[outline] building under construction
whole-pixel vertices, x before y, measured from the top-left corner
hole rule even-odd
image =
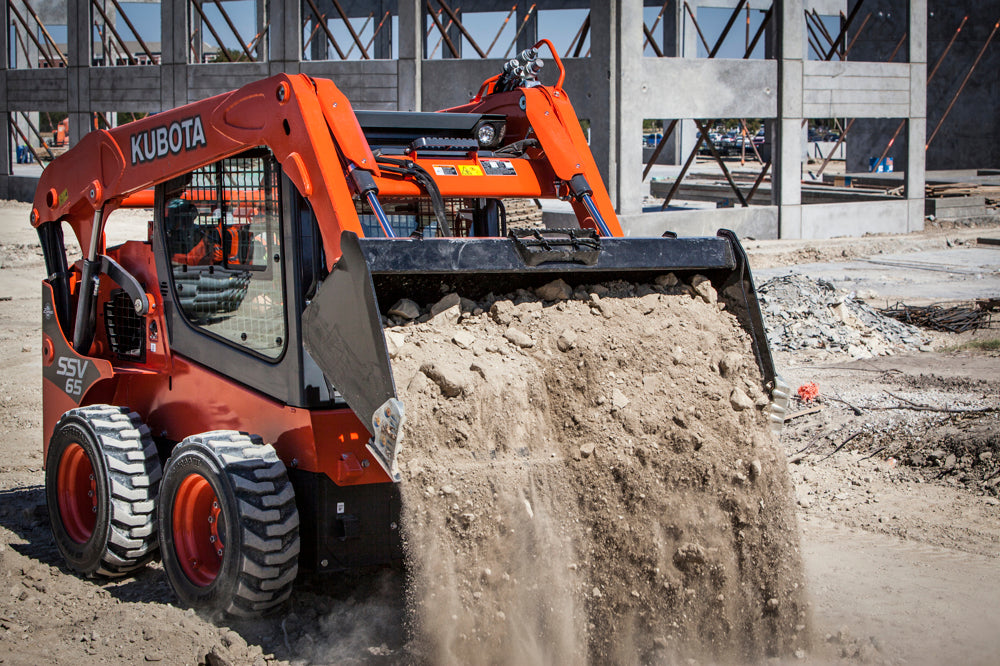
[[[88,132],[224,92],[280,71],[332,79],[358,109],[435,110],[467,102],[482,80],[500,71],[505,61],[544,37],[553,41],[567,69],[567,87],[626,229],[632,235],[710,234],[722,226],[755,238],[804,238],[922,230],[927,215],[985,216],[999,185],[996,101],[991,75],[1000,59],[995,42],[1000,2],[993,0],[964,9],[936,0],[510,0],[0,0],[7,30],[0,35],[2,110],[0,198],[30,199],[43,164]],[[558,225],[562,214],[547,209],[547,223]],[[963,195],[924,200],[927,192]]]

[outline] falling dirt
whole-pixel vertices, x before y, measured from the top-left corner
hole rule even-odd
[[[554,301],[523,291],[510,297],[432,309],[440,314],[386,330],[396,381],[408,413],[403,471],[403,526],[411,574],[410,597],[414,652],[433,664],[670,663],[690,659],[739,663],[792,654],[807,642],[798,541],[785,462],[767,426],[766,399],[748,339],[732,315],[722,309],[710,284],[679,285],[669,276],[657,285],[600,284],[573,292],[560,282],[538,291]]]

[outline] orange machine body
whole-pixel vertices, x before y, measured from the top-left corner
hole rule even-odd
[[[200,432],[224,428],[254,433],[271,443],[290,470],[327,479],[336,486],[327,495],[362,486],[391,486],[391,478],[366,447],[372,429],[348,407],[302,408],[234,378],[202,359],[174,350],[168,311],[175,306],[162,260],[154,256],[156,224],[150,224],[150,238],[107,248],[103,229],[112,211],[124,205],[151,204],[165,209],[165,202],[152,197],[153,188],[254,148],[265,146],[313,215],[327,272],[340,261],[342,233],[365,236],[358,203],[364,194],[351,172],[366,172],[382,198],[427,198],[429,192],[413,178],[382,168],[349,102],[332,81],[280,74],[238,89],[112,129],[91,131],[42,173],[31,215],[32,225],[38,227],[51,277],[43,284],[43,434],[46,451],[58,419],[72,407],[104,403],[127,406],[138,413],[162,449]],[[487,91],[467,105],[448,110],[452,113],[493,114],[505,117],[507,142],[529,140],[525,150],[501,157],[475,148],[452,152],[408,150],[405,159],[433,177],[442,198],[571,198],[582,228],[597,229],[594,217],[571,193],[570,181],[581,176],[590,184],[592,201],[613,236],[623,233],[561,81],[555,87],[537,85],[504,92]],[[115,354],[105,319],[96,315],[84,348],[74,349],[74,316],[85,289],[84,264],[102,259],[123,268],[149,304],[139,318],[143,348],[134,359]],[[237,247],[237,227],[218,227],[214,246],[203,242],[183,252],[167,253],[175,265],[198,267],[225,259],[237,263],[247,258],[222,251],[220,240],[230,234],[228,247]],[[95,278],[95,305],[107,304],[124,286],[104,273]],[[66,266],[61,227],[71,227],[86,259]],[[253,219],[262,196],[251,189],[240,194],[246,220]],[[188,199],[200,206],[199,194],[192,190]],[[219,191],[219,201],[228,202],[231,192]],[[164,211],[156,210],[158,224]]]

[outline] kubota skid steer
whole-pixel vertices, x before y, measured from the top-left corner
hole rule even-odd
[[[776,379],[744,253],[731,232],[708,238],[625,238],[562,83],[563,68],[554,87],[537,82],[537,51],[529,50],[481,88],[471,103],[442,113],[357,113],[331,81],[283,74],[111,130],[91,132],[43,172],[30,216],[43,246],[48,275],[43,284],[43,375],[46,494],[54,537],[69,566],[82,574],[122,575],[159,556],[181,602],[248,616],[285,601],[299,567],[323,572],[392,561],[401,558],[396,461],[404,410],[396,395],[382,329],[382,313],[402,296],[427,302],[440,296],[442,283],[468,297],[540,285],[559,276],[573,285],[617,279],[650,281],[667,272],[708,275],[749,333],[764,380],[773,390]],[[580,229],[507,234],[502,197],[563,198],[572,202]],[[155,186],[154,215],[146,240],[105,247],[104,224],[128,195]],[[64,246],[64,222],[78,239],[84,257],[70,266]]]

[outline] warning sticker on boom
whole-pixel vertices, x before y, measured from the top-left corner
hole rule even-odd
[[[507,175],[512,176],[516,175],[516,171],[512,162],[508,160],[487,159],[481,161],[484,170],[487,175]]]
[[[457,169],[452,165],[433,165],[434,173],[439,176],[458,175]]]

